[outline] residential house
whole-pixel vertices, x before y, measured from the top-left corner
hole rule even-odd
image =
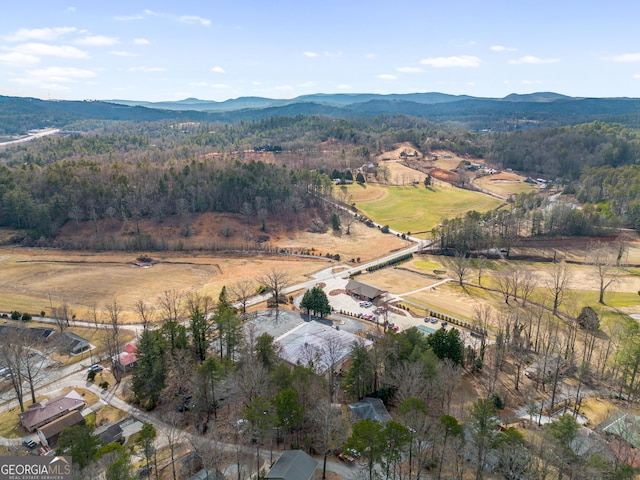
[[[137,358],[136,354],[137,350],[137,346],[132,343],[128,343],[123,347],[123,351],[116,355],[112,356],[112,362],[114,366],[118,367],[123,370],[133,369],[137,364]]]
[[[29,406],[28,410],[19,414],[20,422],[28,432],[33,432],[38,428],[51,422],[73,411],[80,411],[85,408],[86,403],[83,397],[73,389],[68,393],[50,400],[46,399]]]
[[[56,444],[60,435],[64,429],[79,425],[85,424],[85,420],[80,411],[75,410],[37,429],[37,433],[43,446],[51,448]]]
[[[303,451],[301,450],[289,450],[284,452],[265,476],[265,480],[311,480],[313,477],[318,466],[318,462]]]
[[[348,405],[351,413],[351,421],[356,422],[365,419],[369,419],[384,423],[392,420],[391,416],[388,412],[381,399],[369,397],[366,397],[358,402]]]
[[[68,351],[73,355],[76,355],[90,349],[90,344],[88,340],[72,332],[64,331],[61,335],[61,342],[64,348]]]
[[[116,442],[120,443],[124,443],[123,431],[119,422],[115,423],[110,423],[102,426],[95,429],[94,435],[97,436],[102,444],[105,445]]]

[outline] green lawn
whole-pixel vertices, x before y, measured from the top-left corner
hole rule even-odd
[[[387,224],[393,229],[405,233],[428,232],[445,218],[450,218],[461,215],[470,210],[474,210],[482,212],[496,208],[501,202],[497,199],[480,193],[454,188],[438,188],[428,189],[416,186],[387,187],[384,196],[373,200],[356,202],[356,207],[373,220],[383,225]],[[428,233],[417,235],[427,239]]]

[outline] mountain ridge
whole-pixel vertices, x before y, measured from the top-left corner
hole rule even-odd
[[[381,115],[406,115],[480,132],[535,128],[546,126],[552,127],[597,121],[622,123],[628,126],[640,127],[640,98],[602,98],[572,97],[551,92],[541,92],[529,94],[511,94],[502,98],[475,97],[434,92],[404,94],[313,94],[286,100],[272,99],[261,97],[241,97],[220,102],[190,98],[168,102],[145,102],[121,100],[102,101],[98,100],[75,101],[59,100],[42,100],[34,98],[0,96],[0,136],[21,135],[32,129],[50,127],[78,129],[78,123],[89,121],[132,121],[221,122],[254,121],[272,117],[304,115],[322,115],[338,118],[371,118]]]

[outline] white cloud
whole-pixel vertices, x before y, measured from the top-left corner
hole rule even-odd
[[[34,84],[42,82],[69,83],[84,79],[94,78],[96,75],[94,71],[69,67],[49,67],[47,68],[27,71],[28,77],[24,80],[29,79]]]
[[[351,89],[351,86],[347,84],[339,84],[337,87],[337,88],[342,90]]]
[[[541,81],[537,80],[523,80],[521,83],[525,85],[538,85],[542,83]]]
[[[187,84],[191,87],[207,87],[209,83],[205,82],[190,82]]]
[[[218,83],[216,84],[212,84],[211,86],[212,88],[221,89],[225,89],[230,88],[229,85],[225,84]]]
[[[14,51],[27,55],[42,56],[52,56],[64,58],[88,58],[88,53],[73,46],[59,45],[52,45],[40,43],[25,43],[15,47]]]
[[[629,63],[640,62],[640,53],[631,53],[627,54],[622,54],[611,57],[611,61],[623,63]]]
[[[129,16],[118,16],[114,17],[115,20],[120,21],[131,21],[142,20],[144,17],[141,15],[131,15]]]
[[[368,59],[372,59],[376,58],[377,55],[373,53],[369,53],[365,55],[365,58]]]
[[[166,68],[162,67],[154,67],[141,66],[137,67],[133,67],[129,68],[129,71],[136,72],[134,71],[145,72],[162,72],[166,71]]]
[[[386,74],[381,74],[376,77],[385,80],[394,80],[398,79],[398,77],[394,75]]]
[[[149,45],[151,42],[148,40],[144,38],[138,38],[134,39],[133,43],[137,45]]]
[[[461,56],[439,57],[432,57],[423,59],[419,62],[424,65],[428,65],[436,68],[459,67],[465,68],[478,67],[481,62],[480,58],[474,56],[462,55]]]
[[[20,29],[13,34],[4,37],[6,40],[14,42],[21,42],[31,40],[52,41],[58,38],[59,36],[77,31],[76,27],[58,27],[54,28],[26,29]]]
[[[509,61],[510,64],[545,64],[556,63],[560,61],[557,59],[544,59],[537,57],[528,55],[514,60]]]
[[[293,87],[290,85],[282,85],[274,87],[275,90],[282,91],[286,91],[293,90]]]
[[[217,73],[226,73],[223,67],[219,66],[215,66],[211,68],[210,71]]]
[[[8,65],[17,66],[23,66],[36,64],[40,61],[39,57],[18,52],[13,51],[6,53],[0,53],[0,62]]]
[[[189,15],[184,15],[179,17],[179,20],[183,23],[189,24],[191,25],[195,24],[199,24],[203,26],[208,26],[211,24],[211,20],[203,18],[199,16]]]
[[[303,88],[310,88],[315,86],[316,85],[315,82],[309,81],[295,85],[298,87]]]
[[[398,67],[396,70],[403,73],[420,73],[425,71],[421,67],[417,67]]]
[[[635,74],[634,73],[633,78],[638,79],[640,79],[640,74]]]
[[[115,56],[126,57],[136,57],[140,55],[136,54],[126,51],[111,51],[108,53]]]
[[[303,54],[304,56],[312,58],[316,57],[319,55],[315,52],[309,51],[305,51]]]
[[[515,51],[516,51],[516,49],[511,47],[508,47],[500,45],[495,45],[490,47],[491,50],[496,52]]]
[[[339,51],[334,53],[325,51],[324,53],[323,53],[325,57],[330,57],[334,58],[342,56],[342,51]]]
[[[80,45],[97,46],[111,46],[120,43],[119,39],[116,37],[110,37],[99,35],[95,35],[91,36],[87,36],[80,39],[75,42]]]

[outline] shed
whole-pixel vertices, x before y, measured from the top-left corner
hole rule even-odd
[[[265,476],[265,480],[309,480],[313,477],[318,465],[317,461],[301,450],[289,450],[284,452]]]

